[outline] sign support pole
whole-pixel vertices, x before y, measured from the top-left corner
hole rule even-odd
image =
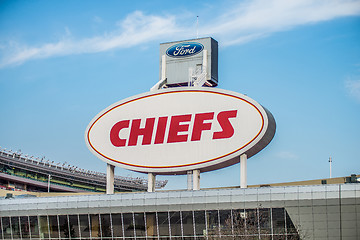
[[[200,190],[200,170],[193,170],[193,190]]]
[[[148,192],[155,192],[155,181],[156,175],[153,173],[148,173]]]
[[[114,172],[115,166],[112,165],[108,163],[107,166],[106,184],[106,194],[114,194]]]
[[[189,191],[193,189],[193,184],[192,184],[193,182],[193,178],[192,180],[193,176],[191,175],[193,175],[191,170],[189,171],[187,171],[187,190]]]
[[[240,157],[240,188],[247,188],[247,156],[246,154],[242,154]]]

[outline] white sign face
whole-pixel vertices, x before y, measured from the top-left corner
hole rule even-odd
[[[271,114],[255,101],[241,94],[218,89],[202,88],[172,88],[172,89],[146,93],[128,98],[112,105],[101,112],[93,119],[86,130],[85,139],[89,149],[98,157],[108,163],[128,169],[141,172],[151,172],[161,174],[184,174],[187,170],[199,169],[203,172],[228,166],[238,162],[238,156],[245,153],[250,157],[265,147],[271,140],[275,133],[275,122]]]

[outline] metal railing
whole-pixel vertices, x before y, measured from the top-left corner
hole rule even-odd
[[[106,173],[83,169],[76,166],[71,166],[65,162],[63,164],[48,160],[44,157],[40,158],[21,153],[20,150],[16,152],[0,147],[0,163],[23,170],[43,175],[48,175],[69,181],[77,182],[82,184],[100,187],[103,188],[106,186]],[[145,191],[147,188],[147,180],[142,178],[136,177],[138,178],[119,176],[115,176],[115,180],[114,184],[115,190],[126,190]],[[156,188],[163,188],[167,184],[167,180],[158,180],[156,183]]]

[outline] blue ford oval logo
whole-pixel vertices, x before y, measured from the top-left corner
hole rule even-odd
[[[180,43],[172,46],[167,49],[166,54],[171,57],[181,58],[182,57],[189,57],[199,53],[203,50],[204,46],[202,44],[195,42],[186,42],[184,43]]]

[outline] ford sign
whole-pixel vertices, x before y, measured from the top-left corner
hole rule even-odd
[[[183,57],[189,57],[197,54],[201,52],[204,48],[205,47],[201,44],[196,42],[183,42],[185,43],[180,43],[172,46],[167,49],[166,54],[170,57],[180,58]]]
[[[199,169],[203,172],[222,168],[239,162],[239,156],[244,153],[251,157],[265,147],[272,139],[275,133],[275,121],[272,114],[255,101],[244,95],[226,90],[205,88],[173,88],[154,92],[149,92],[125,99],[110,106],[97,115],[88,125],[85,136],[85,140],[92,153],[109,164],[140,172],[150,172],[158,174],[184,174],[189,170]]]

